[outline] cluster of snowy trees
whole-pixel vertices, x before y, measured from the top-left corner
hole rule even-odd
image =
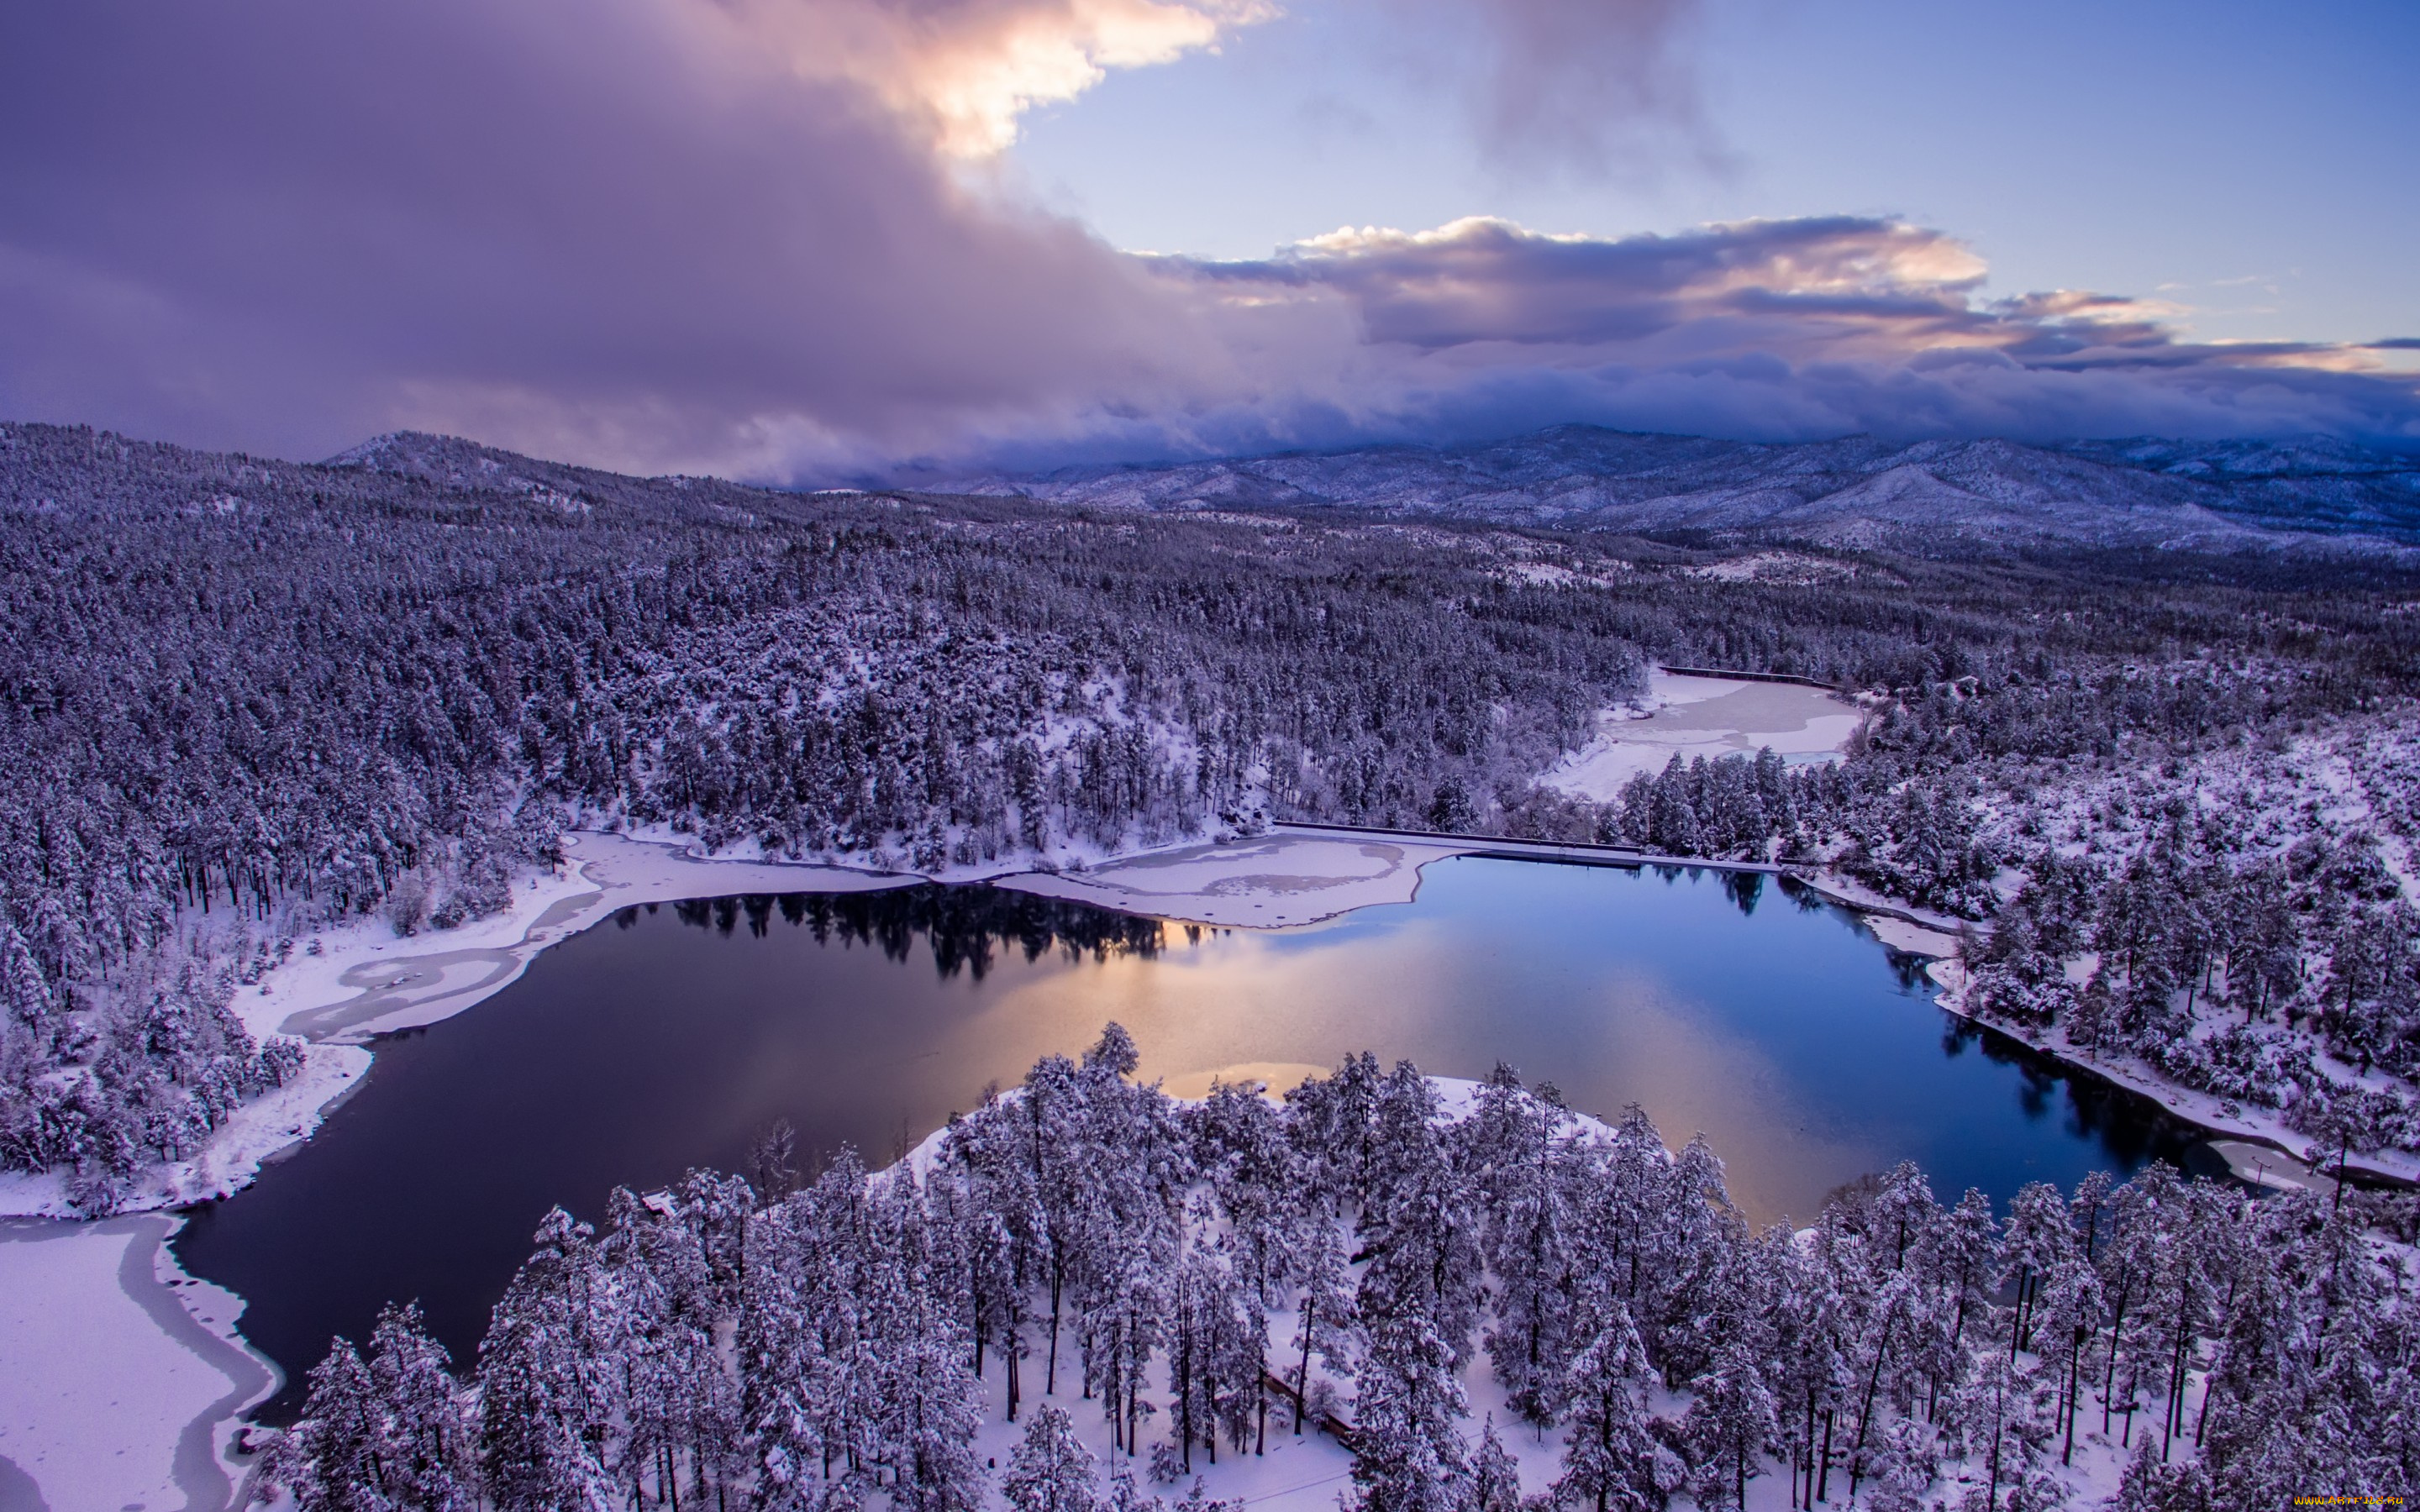
[[[190,957],[147,963],[152,969],[121,979],[101,1010],[70,1014],[18,930],[0,922],[0,1169],[70,1168],[69,1198],[88,1214],[112,1212],[143,1166],[187,1158],[242,1102],[292,1077],[304,1063],[302,1042],[280,1036],[258,1043],[227,1007],[241,976],[256,981],[272,958],[266,953],[209,970]]]
[[[1234,1087],[1186,1104],[1133,1082],[1134,1047],[1114,1025],[1079,1062],[1053,1057],[898,1166],[873,1176],[845,1154],[803,1185],[777,1160],[752,1184],[701,1171],[653,1199],[616,1193],[601,1237],[558,1210],[495,1313],[472,1373],[459,1379],[409,1308],[388,1314],[365,1354],[341,1339],[315,1372],[302,1417],[272,1449],[268,1473],[307,1509],[692,1507],[975,1509],[993,1493],[1033,1512],[1129,1508],[1285,1434],[1331,1433],[1351,1452],[1354,1505],[1382,1512],[1744,1506],[1756,1478],[1785,1481],[1791,1504],[1915,1511],[1953,1493],[1987,1512],[2067,1505],[2096,1485],[2122,1508],[2271,1509],[2303,1494],[2399,1493],[2420,1470],[2420,1394],[2406,1251],[2365,1232],[2371,1196],[2298,1193],[2260,1199],[2153,1165],[2130,1181],[2025,1187],[2004,1215],[1975,1191],[1945,1209],[1913,1165],[1843,1188],[1808,1228],[1753,1231],[1726,1197],[1721,1163],[1698,1140],[1673,1154],[1637,1108],[1607,1128],[1504,1071],[1474,1088],[1357,1057],[1273,1102]],[[1021,1423],[1022,1441],[996,1474],[974,1445],[988,1412]],[[1472,1385],[1491,1376],[1506,1416],[1470,1423]]]
[[[2339,844],[2316,835],[2275,856],[2244,857],[2195,823],[2168,823],[2147,850],[2112,868],[2050,852],[2034,858],[2025,886],[1999,916],[1992,934],[1969,946],[1966,1006],[1985,1018],[2058,1032],[2069,1045],[2090,1052],[2135,1056],[2180,1083],[2215,1093],[2236,1106],[2285,1107],[2290,1126],[2355,1150],[2420,1146],[2420,1108],[2401,1088],[2368,1076],[2379,1069],[2409,1080],[2420,1070],[2420,922],[2366,834]]]
[[[1704,575],[1720,543],[1361,522],[1347,515],[1093,514],[1020,501],[876,494],[789,495],[698,479],[625,479],[428,438],[400,438],[340,465],[307,467],[141,444],[79,428],[0,424],[0,914],[26,944],[55,1013],[90,1029],[45,1036],[12,1019],[0,1057],[0,1128],[28,1128],[37,1103],[105,1104],[97,1064],[106,1025],[148,1011],[151,981],[247,969],[259,946],[372,914],[405,931],[455,925],[501,906],[514,874],[552,863],[566,824],[666,825],[714,846],[929,871],[1094,853],[1291,817],[1635,843],[1672,855],[1827,860],[1909,900],[1980,918],[2000,903],[1991,879],[2029,854],[2004,817],[2075,765],[2149,767],[2251,733],[2345,717],[2420,692],[2420,627],[2409,577],[2392,566],[2100,553],[1960,562],[1827,552],[1841,570],[1791,582]],[[1870,694],[1884,714],[1842,765],[1782,772],[1745,757],[1665,772],[1600,810],[1534,781],[1659,661],[1805,675]],[[0,1162],[19,1165],[60,1146],[7,1138]],[[2333,936],[2308,952],[2323,978]]]

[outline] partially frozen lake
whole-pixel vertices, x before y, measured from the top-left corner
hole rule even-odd
[[[1365,1048],[1440,1074],[1481,1077],[1500,1058],[1600,1115],[1639,1102],[1674,1145],[1702,1130],[1728,1163],[1734,1197],[1759,1222],[1813,1214],[1831,1187],[1909,1158],[1923,1163],[1945,1201],[1975,1184],[2003,1202],[2023,1183],[2187,1157],[2195,1137],[2143,1101],[2081,1082],[1939,1010],[1911,958],[1892,956],[1853,916],[1766,876],[1674,868],[1631,871],[1460,857],[1430,863],[1417,903],[1363,909],[1325,924],[1274,931],[1193,929],[996,888],[920,887],[881,893],[749,898],[636,908],[545,951],[520,980],[461,1016],[382,1041],[366,1082],[313,1139],[236,1197],[201,1211],[175,1244],[187,1269],[249,1299],[242,1331],[297,1379],[338,1331],[362,1338],[382,1303],[418,1298],[457,1358],[468,1359],[540,1215],[558,1201],[595,1220],[612,1185],[667,1185],[693,1165],[743,1169],[753,1139],[778,1117],[794,1122],[803,1149],[855,1145],[877,1165],[1047,1052],[1078,1053],[1112,1018],[1134,1032],[1145,1073],[1197,1091],[1213,1071],[1255,1063],[1273,1080]]]
[[[1594,738],[1544,776],[1544,784],[1599,802],[1613,801],[1633,776],[1657,774],[1676,755],[1683,761],[1754,754],[1767,746],[1787,762],[1836,760],[1865,717],[1860,708],[1823,689],[1799,685],[1677,673],[1659,669],[1651,673],[1649,693],[1637,705],[1608,710],[1600,716]]]

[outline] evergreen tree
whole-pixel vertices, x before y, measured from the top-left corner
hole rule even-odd
[[[1029,1418],[1024,1434],[1001,1482],[1001,1496],[1016,1512],[1102,1512],[1105,1504],[1099,1491],[1096,1460],[1079,1442],[1068,1415],[1055,1405],[1045,1404]]]
[[[396,1483],[395,1448],[371,1375],[351,1342],[338,1337],[327,1357],[309,1373],[310,1389],[301,1416],[263,1464],[267,1482],[286,1488],[304,1512],[385,1512],[410,1504],[399,1499],[403,1489]]]
[[[603,1456],[615,1405],[612,1397],[610,1364],[599,1346],[610,1335],[601,1313],[605,1303],[589,1228],[557,1208],[536,1231],[538,1246],[498,1303],[479,1354],[479,1449],[489,1498],[499,1512],[609,1508],[617,1499]]]
[[[1757,1357],[1745,1341],[1734,1339],[1720,1349],[1711,1368],[1692,1381],[1693,1399],[1683,1426],[1696,1465],[1692,1481],[1700,1506],[1728,1506],[1745,1512],[1747,1481],[1761,1472],[1761,1456],[1776,1433],[1776,1406]]]
[[[1311,1367],[1314,1352],[1330,1374],[1348,1377],[1355,1368],[1353,1349],[1359,1320],[1356,1294],[1341,1234],[1335,1222],[1320,1210],[1306,1215],[1296,1253],[1300,1277],[1300,1307],[1295,1319],[1293,1433],[1301,1436],[1311,1393]]]
[[[1471,1458],[1468,1512],[1519,1512],[1523,1504],[1518,1463],[1495,1432],[1492,1416],[1483,1424],[1481,1443]]]
[[[1427,1318],[1413,1305],[1375,1316],[1357,1393],[1353,1474],[1365,1512],[1460,1512],[1468,1492],[1469,1471],[1466,1444],[1455,1424],[1467,1411],[1449,1347]]]
[[[369,1376],[385,1416],[391,1449],[383,1474],[396,1504],[425,1512],[451,1512],[474,1506],[478,1500],[477,1467],[472,1447],[471,1429],[445,1350],[428,1333],[417,1304],[382,1309],[372,1339]]]
[[[1597,1332],[1568,1366],[1561,1395],[1569,1406],[1561,1473],[1553,1491],[1559,1504],[1593,1506],[1597,1512],[1647,1512],[1681,1485],[1683,1471],[1675,1457],[1651,1435],[1641,1393],[1653,1375],[1634,1326],[1618,1298],[1608,1298],[1596,1312],[1603,1319]]]
[[[1484,1221],[1483,1254],[1498,1283],[1495,1297],[1496,1323],[1485,1345],[1512,1410],[1528,1422],[1551,1425],[1559,1411],[1554,1391],[1571,1347],[1571,1249],[1575,1237],[1568,1198],[1569,1181],[1561,1146],[1570,1117],[1551,1086],[1534,1094],[1523,1088],[1512,1069],[1499,1063],[1481,1092],[1476,1109],[1460,1128],[1463,1165],[1476,1186]]]

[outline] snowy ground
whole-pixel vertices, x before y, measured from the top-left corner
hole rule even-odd
[[[1659,773],[1675,754],[1684,760],[1750,754],[1768,745],[1786,760],[1804,762],[1837,758],[1864,719],[1864,712],[1832,694],[1808,687],[1671,673],[1659,669],[1652,673],[1649,694],[1637,702],[1600,713],[1596,738],[1544,775],[1541,782],[1564,793],[1600,802],[1611,801],[1634,775]]]
[[[240,1412],[275,1389],[278,1374],[234,1332],[242,1300],[224,1289],[181,1276],[163,1247],[182,1220],[152,1212],[83,1224],[24,1219],[0,1223],[0,1508],[214,1508],[228,1504],[244,1473],[233,1449]]]
[[[1341,1494],[1352,1491],[1350,1454],[1331,1437],[1309,1427],[1298,1439],[1292,1432],[1291,1403],[1272,1396],[1264,1455],[1237,1454],[1222,1443],[1216,1465],[1197,1446],[1193,1469],[1209,1497],[1240,1502],[1252,1512],[1337,1512]],[[1470,1415],[1461,1426],[1474,1450],[1488,1423],[1519,1464],[1525,1499],[1544,1495],[1560,1473],[1564,1429],[1543,1431],[1524,1425],[1512,1413],[1482,1354],[1462,1378]],[[1176,1502],[1190,1482],[1157,1487],[1148,1480],[1149,1447],[1132,1458],[1113,1448],[1099,1402],[1084,1400],[1066,1379],[1056,1396],[1042,1395],[1040,1361],[1025,1362],[1026,1415],[1044,1401],[1067,1411],[1078,1435],[1095,1457],[1104,1477],[1130,1474],[1139,1489]],[[2098,1506],[2115,1491],[2127,1457],[2098,1427],[2097,1414],[2087,1409],[2080,1417],[2074,1464],[2060,1475],[2071,1491],[2063,1504],[2077,1507]],[[989,1470],[1009,1464],[1024,1427],[1005,1422],[1003,1373],[994,1361],[984,1383],[985,1420],[974,1451]],[[1768,1456],[1747,1486],[1747,1512],[1785,1512],[1794,1505],[1789,1467]],[[1955,1506],[1967,1489],[1981,1492],[1983,1467],[1952,1460],[1931,1493]],[[1660,1390],[1651,1396],[1651,1409],[1661,1415],[1678,1415],[1686,1399]],[[1831,1504],[1846,1505],[1846,1468],[1836,1462],[1832,1477]],[[1144,1445],[1171,1437],[1163,1421],[1144,1428]],[[1683,1492],[1673,1499],[1674,1508],[1695,1507],[1695,1500]],[[1063,1339],[1063,1367],[1073,1352],[1072,1339]],[[2189,1413],[2199,1396],[2188,1396]],[[2048,1457],[2055,1466],[2057,1443]]]
[[[1226,926],[1272,927],[1308,923],[1374,904],[1410,902],[1416,895],[1421,865],[1470,848],[1377,838],[1330,837],[1288,833],[1221,844],[1198,845],[1122,859],[1079,872],[1027,873],[1001,878],[997,885],[1044,896],[1069,899],[1184,921]]]
[[[1823,896],[1858,914],[1875,936],[1895,949],[1944,958],[1957,954],[1961,929],[1973,927],[1962,919],[1891,898],[1854,879],[1828,870],[1811,873],[1794,872]]]

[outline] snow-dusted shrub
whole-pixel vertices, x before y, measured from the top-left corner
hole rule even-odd
[[[1966,991],[1965,1005],[1980,1018],[2045,1027],[2070,1016],[2078,997],[2077,988],[2066,979],[2058,962],[2044,963],[2038,957],[1992,963],[1975,969]]]
[[[2291,1088],[2315,1076],[2308,1041],[2270,1026],[2232,1024],[2200,1044],[2200,1079],[2189,1084],[2242,1103],[2273,1108],[2282,1106]]]
[[[2346,1085],[2315,1075],[2287,1106],[2285,1120],[2288,1127],[2312,1136],[2325,1149],[2343,1148],[2358,1153],[2385,1148],[2420,1149],[2420,1103],[2400,1088]]]
[[[407,937],[413,935],[429,920],[429,893],[426,879],[415,872],[400,879],[388,895],[385,908],[386,916],[396,934]]]

